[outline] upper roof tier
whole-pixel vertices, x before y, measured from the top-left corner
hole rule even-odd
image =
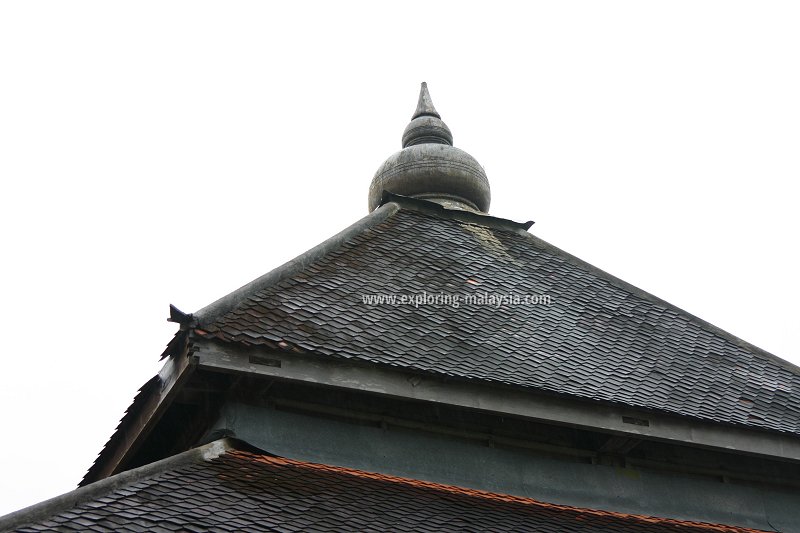
[[[465,211],[419,207],[427,202],[390,196],[388,202],[345,232],[195,314],[201,335],[220,341],[298,351],[477,382],[493,383],[664,412],[713,422],[800,434],[800,372],[796,367],[745,342],[538,239],[513,222]]]
[[[402,136],[402,150],[389,157],[376,172],[369,189],[369,212],[379,206],[384,191],[434,201],[447,207],[488,212],[491,197],[488,179],[481,165],[469,154],[453,146],[453,135],[434,107],[425,82],[422,82],[417,109]]]

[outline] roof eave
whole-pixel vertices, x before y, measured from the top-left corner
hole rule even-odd
[[[247,347],[229,343],[198,339],[195,354],[198,360],[198,368],[210,371],[240,373],[366,392],[418,401],[438,403],[562,425],[715,450],[800,462],[800,436],[763,429],[723,424],[671,413],[562,395],[550,394],[541,390],[474,380],[454,379],[429,373],[416,372],[368,362],[287,352],[272,352],[257,346]],[[269,365],[253,364],[254,359],[269,359]]]
[[[145,384],[113,434],[78,486],[83,486],[116,474],[129,458],[138,450],[142,443],[169,406],[182,386],[196,367],[196,362],[191,356],[187,335],[180,331],[175,337],[181,341],[179,351],[170,355],[159,373]]]
[[[177,468],[187,464],[211,460],[231,450],[244,446],[244,450],[253,448],[232,438],[224,438],[161,460],[96,481],[68,492],[14,512],[0,518],[0,531],[9,531],[25,524],[39,521],[86,502],[100,498],[122,487],[136,482]]]

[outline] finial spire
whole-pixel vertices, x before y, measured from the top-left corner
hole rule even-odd
[[[426,83],[422,82],[417,108],[410,122],[406,127],[402,136],[403,149],[387,159],[375,174],[369,189],[369,206],[370,212],[380,205],[384,191],[437,202],[449,209],[464,209],[487,213],[491,197],[489,184],[484,170],[472,156],[453,146],[453,135],[434,107]]]
[[[402,137],[402,144],[404,148],[413,145],[427,143],[452,145],[453,141],[452,133],[443,121],[433,105],[426,82],[422,82],[417,107],[411,121],[406,128]]]
[[[412,120],[422,116],[432,116],[440,119],[441,117],[434,107],[426,82],[422,82],[419,97],[417,108],[412,118]]]

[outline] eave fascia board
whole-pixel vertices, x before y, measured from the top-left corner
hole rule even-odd
[[[684,445],[791,461],[800,461],[800,437],[796,436],[727,425],[630,407],[563,397],[507,386],[442,378],[436,375],[416,373],[388,367],[304,354],[271,351],[260,348],[203,340],[195,344],[198,369],[211,371],[240,373],[377,394],[397,398],[443,404],[548,423]]]

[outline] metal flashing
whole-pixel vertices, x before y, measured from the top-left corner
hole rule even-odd
[[[397,194],[384,190],[382,194],[380,205],[388,203],[396,203],[402,208],[445,219],[455,220],[506,231],[517,232],[521,230],[526,232],[535,222],[529,221],[522,223],[482,213],[461,209],[449,209],[436,202]]]

